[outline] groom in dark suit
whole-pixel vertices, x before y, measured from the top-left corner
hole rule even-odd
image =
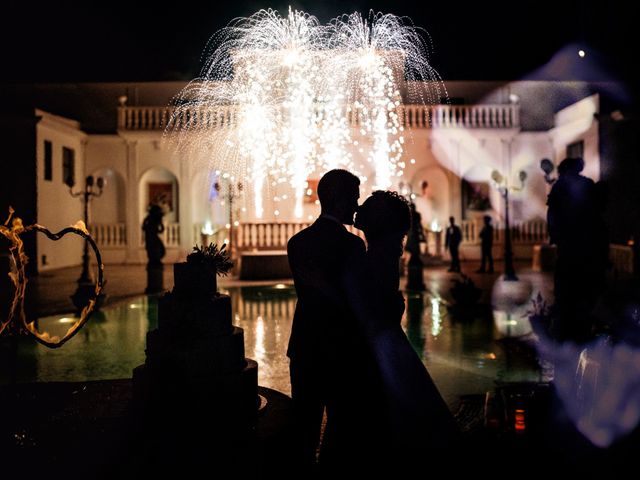
[[[298,297],[287,354],[290,359],[290,371],[293,407],[295,417],[297,460],[304,466],[311,466],[315,461],[315,455],[319,442],[323,413],[326,406],[328,424],[334,424],[331,420],[340,416],[336,403],[347,381],[345,373],[354,350],[354,339],[358,336],[354,317],[347,306],[341,283],[342,273],[347,259],[352,255],[363,254],[366,249],[363,240],[347,231],[344,225],[351,225],[358,206],[360,180],[356,176],[345,170],[336,169],[326,173],[318,183],[317,192],[321,207],[321,215],[312,225],[293,236],[288,243],[288,256]],[[323,455],[325,455],[325,444],[323,440]]]

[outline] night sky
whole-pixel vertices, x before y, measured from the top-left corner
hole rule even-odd
[[[159,2],[85,2],[6,2],[2,7],[3,26],[0,30],[2,54],[2,82],[152,81],[165,80],[188,80],[197,76],[202,64],[201,55],[210,36],[235,17],[249,15],[262,8],[276,8],[284,15],[289,4],[316,16],[324,23],[341,13],[372,10],[407,16],[428,32],[433,49],[431,62],[445,80],[514,80],[528,78],[564,47],[571,53],[583,46],[590,62],[597,62],[597,69],[561,71],[556,78],[568,80],[630,80],[632,63],[627,58],[636,59],[637,28],[629,11],[631,3],[613,0],[595,2],[573,1],[519,0],[491,2],[419,1],[279,1],[216,1],[202,2],[178,1],[170,8],[158,6]]]

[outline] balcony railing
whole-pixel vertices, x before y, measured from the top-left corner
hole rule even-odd
[[[101,248],[121,248],[126,247],[127,243],[126,234],[126,225],[123,223],[99,224],[94,223],[89,226],[89,230],[97,245]],[[165,225],[165,231],[159,235],[166,247],[178,247],[180,243],[179,223],[170,223]],[[141,246],[144,246],[144,236],[141,234]]]
[[[420,129],[427,128],[516,128],[520,126],[519,105],[440,105],[430,106],[409,104],[401,106],[398,110],[400,125],[406,128]],[[237,125],[238,106],[203,107],[191,107],[177,111],[172,107],[158,107],[150,106],[118,108],[118,129],[123,130],[142,131],[163,130],[171,120],[173,128],[183,129],[216,129],[231,128]],[[353,127],[360,126],[363,117],[359,112],[348,107],[346,113],[348,124]],[[315,118],[322,119],[322,112],[318,109]]]
[[[310,223],[290,223],[244,223],[237,227],[236,246],[236,251],[255,250],[286,250],[288,240],[296,233],[310,225]]]
[[[168,223],[164,225],[164,231],[160,235],[161,240],[166,248],[174,248],[180,246],[180,223]],[[141,234],[140,241],[140,245],[143,246],[145,245],[144,235]]]
[[[126,246],[126,227],[124,223],[102,224],[98,224],[92,223],[88,228],[96,244],[101,248],[118,248]]]
[[[296,233],[309,225],[309,223],[291,223],[287,222],[273,223],[243,223],[236,227],[236,251],[265,250],[285,250],[288,239]],[[547,242],[548,238],[546,222],[541,219],[511,224],[512,241],[516,244],[533,244]],[[483,222],[475,220],[462,221],[460,226],[463,234],[463,244],[481,244],[479,235]],[[498,221],[494,226],[494,244],[501,244],[504,240],[504,226]],[[363,238],[363,232],[352,227],[348,227],[351,232]],[[444,243],[444,231],[440,237]]]
[[[235,251],[286,250],[288,240],[296,233],[311,224],[307,222],[264,222],[262,223],[241,223],[234,231]],[[544,243],[548,241],[547,226],[545,220],[533,220],[511,224],[512,241],[516,244],[529,244]],[[94,224],[90,226],[90,231],[99,247],[104,248],[126,248],[126,227],[124,223]],[[462,231],[463,243],[469,245],[480,244],[479,234],[482,227],[482,220],[464,220],[459,225]],[[170,223],[165,225],[165,230],[160,236],[166,248],[180,247],[180,223]],[[193,229],[194,243],[201,243],[205,241],[221,244],[229,237],[227,229],[222,229],[204,239],[201,233],[202,224],[194,224]],[[504,240],[504,225],[499,222],[494,223],[494,244],[501,244]],[[627,249],[621,250],[618,255],[620,263],[629,263]],[[361,231],[349,226],[348,230],[364,239]],[[444,243],[444,232],[437,237]],[[144,246],[144,237],[141,235],[141,246]]]
[[[510,222],[512,242],[518,244],[527,244],[544,243],[548,241],[547,223],[543,220],[531,220],[524,222]],[[483,220],[463,220],[460,225],[462,233],[462,244],[479,244],[481,241],[479,235],[483,225]],[[494,222],[494,244],[500,244],[504,242],[505,226],[503,222]]]

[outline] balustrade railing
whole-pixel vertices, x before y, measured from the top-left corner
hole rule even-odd
[[[291,223],[287,222],[277,223],[243,223],[236,229],[237,233],[236,237],[236,251],[257,250],[286,250],[286,246],[289,239],[296,233],[310,225],[310,223]]]
[[[101,224],[92,223],[88,228],[96,244],[101,248],[117,248],[126,246],[126,225],[123,223]]]
[[[180,246],[180,223],[165,223],[164,226],[164,231],[159,235],[166,249],[167,248],[174,248]],[[140,241],[140,245],[143,246],[145,245],[144,235],[141,235]]]
[[[166,248],[167,247],[176,247],[180,246],[180,223],[169,223],[165,224],[165,228],[163,233],[161,237]]]
[[[519,105],[423,105],[407,104],[399,107],[397,111],[399,123],[402,127],[415,129],[426,128],[512,128],[519,127]],[[118,129],[123,130],[162,130],[171,122],[172,128],[189,130],[190,128],[209,129],[218,129],[234,127],[237,123],[238,105],[221,105],[214,107],[193,107],[178,109],[171,107],[143,106],[118,108]],[[356,127],[362,123],[363,114],[351,107],[347,107],[345,113],[349,126]],[[320,121],[324,117],[319,106],[315,117]]]
[[[543,220],[531,220],[523,222],[511,222],[511,237],[513,243],[524,244],[544,243],[548,241],[547,223]],[[463,244],[475,244],[481,242],[479,235],[483,225],[483,220],[463,220],[459,225],[462,232],[462,240]],[[504,223],[500,222],[494,222],[494,244],[499,244],[504,241],[505,227]]]
[[[405,105],[401,107],[402,119],[401,125],[410,128],[453,128],[457,127],[468,128],[513,128],[519,126],[519,105],[438,105],[434,106],[414,105]]]
[[[287,240],[296,233],[311,224],[306,222],[299,223],[287,222],[267,222],[265,223],[241,223],[236,229],[235,239],[237,252],[256,250],[286,250]],[[512,242],[519,244],[545,243],[548,239],[546,222],[542,220],[534,220],[525,222],[516,223],[511,226]],[[480,244],[479,234],[482,227],[482,221],[468,220],[460,223],[463,236],[463,244]],[[499,222],[494,225],[494,244],[501,244],[504,240],[504,225]],[[348,225],[348,230],[364,239],[363,232]],[[440,239],[443,243],[445,236],[443,231]]]
[[[257,250],[286,250],[287,241],[296,233],[310,225],[310,222],[265,222],[263,223],[242,223],[235,228],[234,239],[237,252]],[[126,227],[125,223],[101,224],[93,223],[89,229],[98,246],[102,248],[115,248],[126,247]],[[547,226],[544,220],[533,220],[525,222],[513,223],[511,229],[512,241],[517,244],[545,243],[548,239]],[[459,225],[462,231],[463,244],[480,244],[479,234],[482,226],[481,220],[464,220]],[[201,235],[202,224],[193,224],[193,242],[199,244],[205,241],[221,244],[228,238],[228,232],[225,228],[217,230],[215,234],[206,236]],[[169,248],[180,246],[180,223],[168,223],[160,236],[165,246]],[[504,241],[504,225],[497,221],[494,225],[494,243],[499,244]],[[627,248],[616,253],[620,263],[629,263]],[[351,226],[346,226],[350,232],[364,239],[363,232]],[[141,246],[144,246],[144,236],[141,234]],[[443,242],[445,236],[443,231],[441,237]]]

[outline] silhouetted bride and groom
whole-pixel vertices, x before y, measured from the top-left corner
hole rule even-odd
[[[293,236],[288,243],[288,254],[298,298],[288,349],[296,437],[294,446],[296,460],[301,467],[314,465],[324,413],[326,407],[326,425],[320,448],[319,463],[329,469],[347,466],[369,469],[420,463],[439,450],[452,448],[458,439],[458,430],[454,419],[423,364],[406,337],[400,325],[405,306],[399,287],[399,260],[403,252],[403,240],[410,227],[410,209],[406,200],[394,192],[376,191],[358,207],[360,180],[347,170],[330,170],[319,181],[317,191],[321,206],[321,215],[312,225]],[[344,225],[353,225],[355,213],[355,226],[364,232],[368,246],[358,237],[348,232]]]

